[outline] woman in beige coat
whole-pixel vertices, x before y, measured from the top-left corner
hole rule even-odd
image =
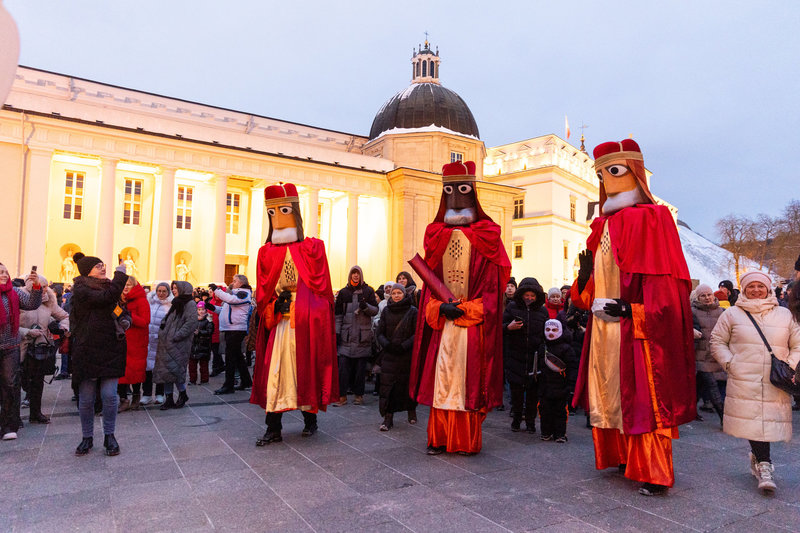
[[[791,396],[770,384],[771,357],[757,330],[746,314],[750,313],[758,324],[776,356],[795,368],[800,360],[800,326],[794,321],[790,311],[779,306],[772,290],[770,278],[762,272],[754,271],[741,276],[742,292],[735,305],[724,312],[712,332],[711,343],[712,355],[729,374],[724,410],[723,431],[733,436],[748,439],[752,450],[750,457],[751,473],[759,480],[758,488],[767,494],[776,491],[770,455],[770,442],[791,440],[792,430]]]

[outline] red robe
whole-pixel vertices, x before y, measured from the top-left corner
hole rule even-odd
[[[693,420],[696,415],[695,367],[692,316],[689,300],[691,281],[675,224],[671,214],[665,206],[642,204],[623,209],[607,217],[598,217],[591,224],[592,231],[586,246],[594,254],[602,236],[604,224],[608,221],[612,247],[620,273],[620,298],[632,305],[633,317],[620,319],[620,378],[623,430],[626,435],[639,435],[663,428],[673,428]],[[589,316],[573,404],[588,410],[588,364],[593,317]],[[589,309],[594,297],[594,284],[591,278],[583,292],[579,294],[576,281],[571,292],[573,302],[578,308]],[[646,361],[645,342],[649,347],[655,402],[654,408]]]
[[[257,335],[253,385],[250,402],[266,408],[267,385],[274,340],[274,327],[282,317],[274,314],[275,288],[280,277],[287,247],[297,270],[298,278],[295,307],[296,364],[297,380],[297,405],[311,406],[312,411],[319,409],[325,410],[325,406],[339,400],[338,375],[334,315],[334,300],[324,243],[319,239],[307,237],[301,241],[284,245],[268,243],[261,247],[258,254],[256,300],[258,311],[262,318]]]
[[[510,273],[511,266],[500,236],[500,227],[486,216],[467,226],[451,226],[441,222],[434,222],[428,225],[424,239],[425,260],[429,267],[442,279],[442,258],[453,230],[460,229],[471,243],[471,252],[469,270],[468,300],[482,299],[484,313],[483,322],[468,328],[468,346],[466,372],[466,390],[465,409],[470,410],[485,410],[502,405],[503,383],[502,340],[502,328],[503,296]],[[422,287],[410,378],[410,396],[421,404],[432,405],[433,399],[436,364],[442,330],[435,330],[427,323],[425,310],[432,296],[427,286]]]

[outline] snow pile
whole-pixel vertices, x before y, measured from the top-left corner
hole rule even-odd
[[[396,134],[421,133],[426,132],[439,132],[468,138],[476,140],[480,140],[477,137],[454,131],[444,127],[432,124],[428,126],[413,128],[402,128],[396,127],[385,131],[381,133],[375,139],[379,138],[385,135]]]
[[[690,274],[693,279],[699,279],[700,283],[705,283],[716,289],[721,280],[727,279],[736,282],[733,254],[693,231],[683,223],[679,222],[678,229],[682,247],[686,259]],[[747,269],[758,269],[758,264],[743,257],[740,273]],[[767,268],[761,269],[768,273]]]

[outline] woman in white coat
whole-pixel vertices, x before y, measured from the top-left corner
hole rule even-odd
[[[144,383],[140,405],[146,405],[153,402],[152,392],[153,386],[153,369],[155,364],[160,326],[162,321],[170,310],[173,297],[171,293],[170,283],[165,282],[159,282],[154,290],[148,294],[148,301],[150,305],[151,317],[149,327],[149,336],[146,372],[146,379]],[[156,389],[155,404],[162,404],[164,400],[164,383],[156,383]]]
[[[724,408],[723,431],[730,435],[749,440],[751,447],[750,460],[751,472],[758,481],[758,489],[771,495],[777,488],[772,475],[774,471],[770,456],[770,442],[790,441],[792,436],[791,395],[770,384],[771,357],[762,339],[747,313],[753,317],[769,343],[775,356],[795,368],[800,360],[800,327],[788,309],[780,307],[771,287],[771,279],[761,271],[751,271],[741,277],[742,292],[735,304],[721,315],[711,335],[711,354],[729,374]]]

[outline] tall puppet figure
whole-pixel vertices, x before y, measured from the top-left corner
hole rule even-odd
[[[427,227],[424,238],[425,259],[416,271],[425,270],[427,274],[420,274],[425,282],[421,295],[410,379],[410,396],[420,403],[431,407],[428,429],[428,454],[435,455],[445,451],[471,454],[479,452],[482,445],[481,426],[488,410],[502,404],[503,381],[502,348],[502,302],[511,266],[501,238],[501,229],[482,210],[475,191],[475,162],[456,162],[443,166],[443,193],[435,220]],[[453,302],[442,299],[445,293],[455,296]]]
[[[644,482],[639,492],[648,495],[665,493],[674,483],[671,439],[678,439],[678,426],[696,417],[695,370],[691,312],[689,303],[690,279],[675,223],[667,207],[656,204],[647,184],[642,153],[636,141],[626,139],[620,142],[603,143],[594,149],[595,167],[600,183],[600,216],[592,222],[586,250],[579,255],[580,271],[570,293],[576,306],[593,311],[587,327],[573,404],[586,408],[592,426],[597,470],[618,466],[629,479]]]
[[[258,256],[256,301],[261,320],[257,336],[257,356],[250,402],[259,405],[266,410],[267,433],[255,443],[261,446],[282,440],[282,412],[301,409],[305,425],[301,435],[310,437],[317,429],[317,412],[339,398],[334,322],[334,301],[328,265],[323,242],[315,238],[304,238],[297,188],[291,183],[269,186],[265,191],[265,203],[269,216],[270,227],[266,244],[260,248]]]

